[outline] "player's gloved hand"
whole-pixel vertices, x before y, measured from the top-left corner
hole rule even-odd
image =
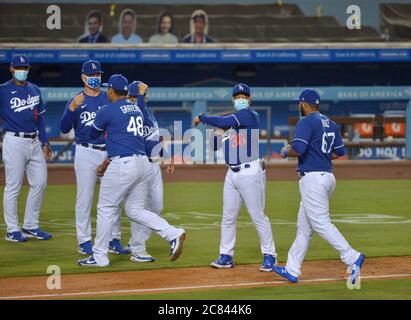
[[[96,173],[98,177],[102,177],[107,169],[108,166],[110,162],[107,158],[106,160],[102,161],[104,162],[102,163],[97,167],[96,172]]]
[[[289,151],[291,147],[292,146],[288,145],[282,148],[281,149],[280,154],[281,158],[287,158],[288,156],[288,151]]]
[[[192,124],[192,128],[193,128],[197,127],[200,123],[201,122],[199,116],[196,116],[193,120]]]
[[[78,107],[84,103],[84,101],[85,97],[83,93],[79,93],[81,94],[76,95],[73,99],[70,105],[69,106],[70,111],[74,112]]]
[[[140,82],[138,86],[139,90],[139,95],[143,95],[147,92],[148,88],[148,85],[143,82]]]
[[[47,144],[44,144],[42,148],[43,150],[44,156],[46,160],[47,161],[51,160],[52,156],[52,151],[50,146],[47,142]]]

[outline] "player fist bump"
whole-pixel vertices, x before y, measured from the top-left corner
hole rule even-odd
[[[139,91],[139,95],[145,95],[147,91],[148,87],[148,85],[143,82],[140,81],[139,86],[138,84]]]
[[[76,95],[73,99],[69,106],[69,108],[72,112],[76,110],[78,107],[84,103],[85,97],[83,93],[79,93],[81,94]]]
[[[288,157],[288,153],[291,147],[292,146],[288,145],[282,148],[281,149],[280,154],[281,158],[286,158]]]

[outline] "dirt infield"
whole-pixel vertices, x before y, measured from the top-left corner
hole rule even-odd
[[[345,161],[341,160],[334,163],[334,171],[337,179],[345,180],[364,179],[411,179],[411,161],[380,161],[376,160],[372,161]],[[163,172],[164,182],[193,181],[223,181],[227,170],[226,165],[177,165],[174,174],[170,175]],[[267,180],[272,181],[297,180],[296,169],[296,162],[285,162],[283,163],[272,164],[267,166]],[[48,183],[60,185],[71,184],[76,184],[73,166],[67,166],[55,165],[49,166],[48,175]],[[4,186],[4,167],[0,167],[0,181]]]
[[[218,270],[207,267],[195,268],[169,269],[121,272],[113,272],[71,275],[63,275],[61,282],[62,288],[58,290],[50,290],[46,288],[47,276],[11,278],[0,279],[0,299],[42,299],[96,296],[114,296],[172,292],[198,290],[249,287],[283,286],[288,284],[272,272],[268,273],[258,271],[258,265],[241,265],[232,269]],[[404,257],[374,258],[366,259],[361,275],[363,280],[376,279],[411,278],[411,256]],[[303,266],[303,274],[300,283],[306,285],[314,283],[344,281],[347,277],[345,266],[338,260],[305,262]]]

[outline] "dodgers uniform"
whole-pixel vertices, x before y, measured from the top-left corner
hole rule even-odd
[[[326,116],[317,111],[311,113],[297,123],[294,138],[292,144],[292,149],[299,154],[297,171],[300,177],[299,186],[301,199],[297,223],[297,234],[290,250],[285,268],[279,267],[274,267],[274,271],[292,282],[297,282],[301,272],[301,265],[307,252],[313,233],[316,232],[339,252],[341,260],[349,266],[362,265],[363,255],[352,248],[331,221],[329,210],[329,201],[335,189],[336,181],[334,176],[331,158],[333,154],[340,156],[345,155],[345,149],[338,126]],[[307,89],[301,93],[299,100],[319,106],[319,94],[313,90]]]
[[[150,211],[160,215],[163,209],[163,182],[160,164],[162,158],[168,156],[163,149],[160,139],[158,122],[149,108],[146,104],[144,95],[138,95],[138,88],[139,82],[136,81],[129,85],[129,96],[137,98],[137,104],[143,115],[144,121],[143,136],[145,140],[145,151],[150,163],[149,165],[152,176],[147,186],[148,190],[148,194],[145,208]],[[145,244],[151,236],[152,230],[140,224],[131,222],[131,237],[129,242],[129,246],[132,254],[131,260],[141,262],[150,262],[155,260],[152,256],[147,253]]]
[[[100,91],[97,96],[91,96],[82,91],[84,98],[84,102],[72,112],[69,107],[74,98],[70,99],[67,104],[61,120],[61,132],[68,133],[73,127],[75,132],[75,153],[74,166],[76,177],[77,188],[76,203],[76,230],[79,247],[79,252],[83,254],[92,254],[91,247],[91,239],[92,235],[91,222],[91,209],[95,187],[98,178],[96,174],[96,169],[107,157],[105,139],[103,135],[93,139],[89,135],[90,128],[100,107],[109,103],[106,92]],[[84,63],[82,67],[82,75],[88,75],[98,73],[102,73],[100,63],[95,60],[89,60]],[[120,239],[121,235],[120,230],[120,215],[114,223],[112,239]],[[96,77],[87,77],[89,83],[85,85],[93,85],[93,89],[97,90],[101,84],[90,82],[96,80]]]
[[[170,241],[171,253],[171,260],[177,259],[181,252],[185,234],[184,230],[172,226],[165,220],[154,213],[145,209],[148,189],[146,187],[148,182],[151,177],[148,159],[145,152],[145,146],[143,124],[143,115],[137,105],[124,97],[103,107],[98,111],[90,132],[91,138],[96,138],[107,131],[107,138],[106,142],[108,157],[111,162],[107,169],[101,183],[97,212],[97,231],[93,249],[93,255],[86,259],[79,260],[79,265],[90,266],[107,266],[109,262],[108,256],[109,242],[112,231],[113,221],[119,213],[120,204],[124,201],[126,213],[131,220],[155,231],[162,237]],[[108,84],[109,90],[116,90],[128,93],[128,83],[126,78],[121,75],[112,75]]]
[[[225,179],[223,199],[223,214],[221,226],[220,258],[210,265],[217,268],[229,268],[234,266],[233,258],[236,236],[236,223],[241,206],[244,202],[250,215],[256,227],[259,237],[264,260],[260,270],[269,272],[276,261],[276,252],[270,222],[264,212],[265,204],[265,192],[266,176],[264,164],[259,155],[259,134],[260,122],[258,113],[250,106],[249,102],[238,100],[243,106],[237,107],[236,95],[243,95],[250,96],[250,90],[246,84],[235,85],[233,92],[234,106],[238,111],[228,116],[208,116],[201,114],[198,119],[203,123],[219,128],[230,128],[222,140],[226,164],[229,168]]]
[[[14,79],[0,85],[0,111],[6,133],[3,142],[3,160],[5,167],[5,174],[6,182],[3,201],[4,215],[7,228],[6,240],[14,242],[27,242],[26,236],[46,240],[53,237],[39,228],[39,216],[44,193],[47,183],[47,168],[42,146],[48,144],[44,121],[45,105],[41,97],[41,92],[37,86],[25,80],[29,69],[22,71],[14,71]],[[18,225],[17,203],[24,177],[26,172],[30,188],[27,199],[22,234]],[[28,59],[22,55],[17,55],[12,59],[11,68],[29,68]],[[16,77],[19,77],[20,85],[15,82]],[[24,76],[16,75],[21,72]]]

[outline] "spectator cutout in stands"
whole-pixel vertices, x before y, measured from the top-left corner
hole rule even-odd
[[[190,34],[186,35],[183,40],[184,43],[212,43],[216,41],[212,37],[208,35],[208,31],[209,25],[208,16],[205,11],[201,10],[197,10],[192,13],[190,24]]]
[[[153,35],[150,37],[148,42],[154,44],[173,44],[178,43],[178,38],[173,34],[173,30],[174,22],[173,17],[170,12],[164,11],[159,15],[159,17],[157,23],[157,33]]]
[[[94,10],[89,12],[86,18],[85,25],[85,34],[79,37],[78,42],[81,43],[106,43],[107,41],[106,37],[102,34],[103,26],[103,16],[98,10]]]
[[[111,42],[117,44],[138,44],[143,42],[142,38],[137,34],[135,33],[137,25],[137,20],[135,12],[131,9],[125,9],[120,13],[119,26],[119,33],[112,37]]]

